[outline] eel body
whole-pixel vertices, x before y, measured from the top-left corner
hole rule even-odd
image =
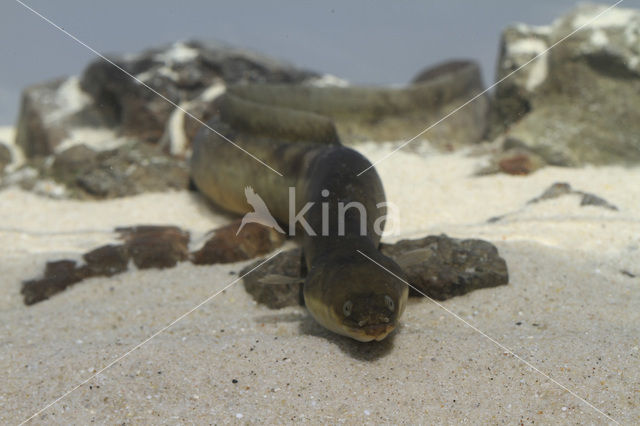
[[[329,330],[361,341],[382,340],[395,329],[406,305],[409,288],[397,277],[405,277],[398,264],[378,250],[383,219],[386,213],[384,189],[375,168],[357,176],[362,171],[370,167],[371,163],[356,151],[341,144],[334,117],[326,115],[321,109],[305,110],[287,97],[280,87],[255,85],[228,89],[226,94],[216,101],[219,113],[209,125],[237,145],[280,172],[282,177],[209,129],[203,127],[194,140],[191,167],[192,180],[204,195],[220,207],[240,215],[253,211],[245,197],[245,188],[250,187],[262,198],[274,218],[293,234],[300,237],[307,271],[303,287],[305,305],[315,320]],[[391,99],[391,107],[401,101],[411,98],[412,94],[401,95],[398,102],[385,93],[375,95],[381,102],[360,102],[364,94],[336,93],[351,102],[338,103],[343,109],[359,117],[375,115],[385,100]],[[304,210],[303,221],[291,219]],[[363,208],[344,208],[355,202]],[[362,253],[381,264],[384,269],[365,257]]]

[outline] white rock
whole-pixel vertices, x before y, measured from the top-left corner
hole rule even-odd
[[[183,63],[191,61],[197,57],[199,53],[197,49],[188,46],[182,42],[177,42],[172,45],[171,48],[164,52],[158,54],[154,56],[156,60],[170,64]]]
[[[629,9],[613,8],[604,13],[596,19],[594,19],[597,15],[605,10],[609,6],[597,5],[593,7],[590,7],[582,13],[577,15],[572,22],[574,29],[577,29],[583,26],[588,26],[594,29],[612,27],[620,27],[628,25],[635,19],[637,19],[637,13],[633,10]]]
[[[91,98],[80,88],[80,81],[78,76],[72,76],[65,81],[58,89],[55,94],[53,101],[56,105],[56,109],[44,117],[46,124],[50,124],[55,122],[82,109],[92,102]]]

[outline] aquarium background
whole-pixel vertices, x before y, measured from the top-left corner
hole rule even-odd
[[[26,0],[27,4],[103,54],[136,52],[147,48],[186,39],[219,40],[293,62],[297,65],[333,74],[357,84],[401,84],[408,81],[422,68],[450,58],[462,57],[474,59],[481,64],[486,85],[493,82],[500,30],[514,22],[543,25],[564,14],[580,2],[574,0],[512,1],[414,1],[377,4],[361,0],[346,2],[331,0],[319,2],[277,1],[233,1],[213,2],[204,0],[181,2],[163,0],[154,2],[116,0],[105,2]],[[0,49],[0,125],[15,124],[22,87],[51,78],[78,73],[96,56],[15,1],[1,2]],[[619,7],[639,8],[640,0],[624,0]]]

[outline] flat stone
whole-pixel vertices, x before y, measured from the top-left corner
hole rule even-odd
[[[47,262],[43,278],[25,281],[23,282],[21,290],[25,305],[30,305],[47,299],[59,292],[87,277],[86,269],[76,267],[76,262],[71,260],[58,260],[60,261]]]
[[[188,249],[189,237],[188,233],[175,226],[138,226],[130,227],[116,228],[116,232],[120,233],[121,238],[125,241],[126,250],[136,266],[140,269],[157,268],[167,268],[174,267],[177,263],[188,259],[189,255]]]
[[[410,295],[416,296],[421,295],[416,289],[434,299],[443,300],[456,296],[462,295],[474,290],[508,284],[508,272],[505,260],[499,256],[497,248],[489,242],[475,239],[461,240],[442,236],[430,236],[415,240],[402,240],[392,245],[382,244],[381,252],[401,263],[404,254],[425,248],[424,260],[404,267],[408,282],[415,288],[410,288]]]
[[[191,254],[191,262],[198,265],[221,263],[231,263],[249,259],[269,253],[282,245],[285,240],[285,236],[271,228],[255,223],[249,223],[244,226],[238,235],[236,235],[242,220],[237,220],[230,224],[221,228],[216,229],[213,234],[205,243],[202,248]]]
[[[189,253],[190,236],[188,232],[174,226],[145,225],[115,228],[123,244],[107,244],[91,250],[83,255],[84,264],[78,266],[75,261],[66,259],[48,262],[42,278],[24,281],[22,288],[25,304],[29,305],[46,299],[70,286],[90,277],[103,276],[112,276],[126,271],[132,261],[138,269],[156,268],[161,269],[175,267],[179,262],[190,261],[197,265],[235,262],[249,259],[266,254],[281,246],[285,240],[285,236],[270,228],[254,223],[246,224],[240,233],[236,236],[240,220],[212,231],[212,235],[200,250]]]
[[[99,247],[84,254],[83,258],[87,264],[90,276],[112,276],[127,270],[130,256],[126,245],[109,244]]]
[[[594,194],[572,189],[570,184],[563,182],[556,182],[548,188],[539,196],[528,201],[528,204],[537,203],[542,201],[556,198],[567,195],[576,195],[580,197],[580,206],[596,206],[605,208],[610,210],[617,211],[618,208],[604,199]]]

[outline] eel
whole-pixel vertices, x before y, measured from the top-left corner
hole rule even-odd
[[[206,127],[201,128],[192,143],[190,170],[193,184],[213,203],[230,212],[243,215],[252,211],[244,192],[258,194],[275,219],[289,229],[289,234],[300,237],[306,275],[302,288],[304,303],[312,317],[320,324],[331,331],[363,342],[383,340],[396,328],[407,304],[408,286],[400,279],[406,276],[397,262],[378,251],[386,211],[383,185],[376,170],[365,157],[353,149],[342,144],[340,135],[368,137],[367,127],[396,131],[404,126],[407,114],[421,125],[428,121],[426,115],[439,103],[456,97],[468,89],[465,85],[435,84],[429,82],[402,89],[364,88],[343,88],[262,84],[231,86],[214,102],[217,113],[208,124],[215,132]],[[279,172],[282,176],[252,158],[248,152]],[[302,221],[290,212],[290,203],[295,212],[304,213]],[[460,72],[469,72],[463,66]]]

